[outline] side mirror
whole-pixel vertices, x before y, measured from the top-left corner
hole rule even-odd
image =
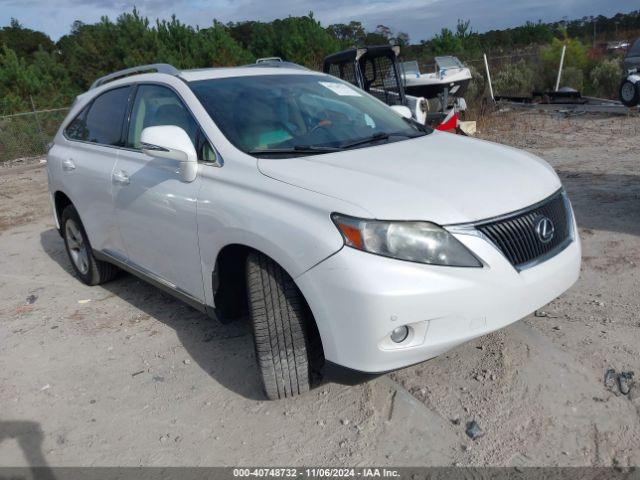
[[[390,107],[394,112],[402,117],[409,119],[413,118],[412,117],[412,114],[410,109],[406,106],[402,105],[394,105]]]
[[[196,179],[198,163],[197,162],[197,154],[194,146],[186,132],[182,128],[172,125],[154,126],[143,129],[141,136],[142,151],[148,155],[159,158],[163,158],[175,160],[179,162],[179,170],[182,181],[187,182],[192,182]]]

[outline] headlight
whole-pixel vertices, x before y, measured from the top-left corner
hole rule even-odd
[[[482,263],[460,242],[452,235],[442,228],[432,223],[419,221],[385,221],[361,219],[334,213],[331,217],[341,233],[347,246],[368,252],[397,259],[435,265],[466,267],[482,267]]]

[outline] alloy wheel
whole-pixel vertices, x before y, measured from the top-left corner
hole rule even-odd
[[[68,219],[65,225],[65,236],[72,261],[76,267],[83,275],[88,273],[89,268],[89,259],[87,247],[82,235],[80,229],[73,219]]]

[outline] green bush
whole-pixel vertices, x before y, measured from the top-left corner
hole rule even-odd
[[[584,86],[584,75],[583,70],[577,67],[565,67],[562,72],[560,84],[560,88],[565,87],[570,87],[579,91],[582,91]]]
[[[469,103],[475,102],[479,100],[484,96],[486,88],[486,80],[482,74],[474,67],[469,65],[468,67],[471,73],[472,77],[467,88],[467,90],[464,95],[465,100]]]
[[[594,95],[597,96],[607,98],[615,98],[617,95],[617,90],[621,80],[621,63],[619,58],[612,58],[610,59],[603,60],[594,66],[589,75]]]
[[[550,45],[542,49],[541,54],[543,65],[543,78],[544,88],[552,89],[555,85],[563,45],[566,45],[566,50],[563,67],[562,79],[560,83],[560,87],[567,86],[581,90],[584,78],[583,74],[587,68],[588,64],[588,48],[577,39],[566,38],[562,40],[554,38]]]
[[[498,72],[492,79],[493,87],[495,95],[510,96],[526,96],[530,95],[534,88],[535,82],[535,73],[533,69],[527,65],[523,59],[517,62],[509,64]]]

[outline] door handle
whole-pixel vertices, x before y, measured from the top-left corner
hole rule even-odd
[[[113,183],[123,185],[128,185],[130,182],[129,176],[127,172],[122,170],[117,170],[113,172],[112,177]]]
[[[75,170],[76,166],[73,160],[69,158],[62,160],[62,170],[68,172]]]

